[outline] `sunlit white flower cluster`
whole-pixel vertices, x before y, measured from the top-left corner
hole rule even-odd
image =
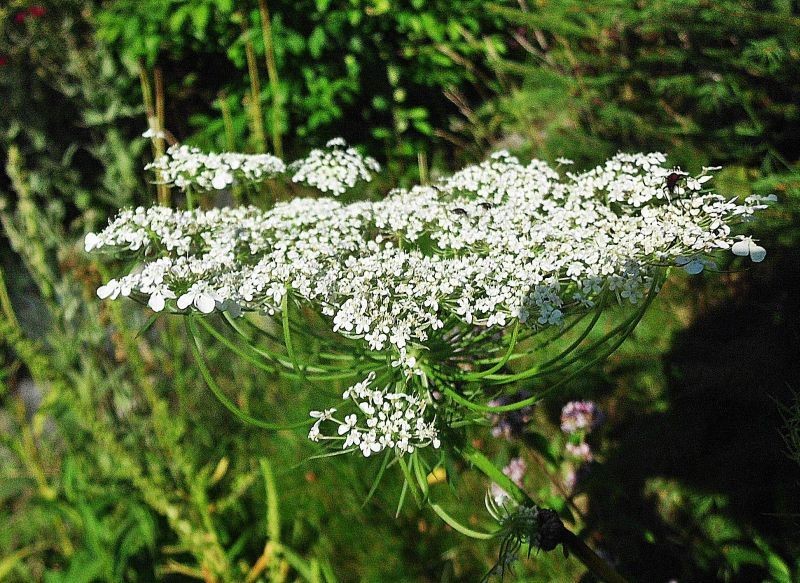
[[[765,205],[751,198],[742,203],[702,190],[708,173],[692,179],[685,177],[670,191],[665,182],[671,173],[662,154],[620,154],[590,172],[562,175],[539,160],[525,166],[504,151],[439,183],[391,192],[383,201],[343,204],[331,198],[299,198],[264,210],[248,207],[185,211],[159,207],[123,210],[102,233],[87,235],[85,249],[134,253],[142,259],[139,268],[100,287],[101,297],[130,296],[146,302],[154,309],[276,313],[286,293],[295,302],[314,307],[329,320],[332,329],[348,337],[362,339],[373,351],[392,350],[394,364],[415,371],[430,342],[451,333],[454,326],[503,328],[517,320],[535,329],[560,325],[566,316],[592,308],[603,294],[634,305],[640,302],[652,282],[655,267],[679,264],[693,272],[708,263],[717,249],[745,250],[756,261],[762,249],[749,239],[738,241],[731,228]]]
[[[325,149],[313,149],[306,158],[290,164],[289,170],[293,173],[292,181],[296,183],[302,183],[316,188],[325,193],[330,193],[336,196],[341,195],[361,181],[370,182],[374,173],[380,171],[380,165],[372,157],[364,157],[355,149],[347,146],[342,138],[335,138],[327,143]]]
[[[197,148],[184,145],[175,145],[168,148],[167,153],[145,167],[149,170],[158,170],[160,182],[173,185],[183,191],[191,189],[200,191],[219,190],[227,188],[233,184],[242,182],[255,183],[274,177],[285,172],[286,168],[283,161],[271,154],[204,153]]]
[[[194,147],[183,145],[172,145],[165,154],[146,166],[147,170],[157,171],[157,177],[160,182],[177,187],[181,190],[205,191],[222,190],[236,184],[254,184],[289,173],[293,182],[300,183],[337,196],[342,194],[360,182],[369,182],[380,167],[374,159],[363,156],[355,149],[347,146],[343,140],[337,138],[328,142],[324,149],[313,149],[307,157],[292,163],[288,168],[282,160],[270,154],[206,153]]]
[[[366,458],[387,449],[392,449],[399,455],[413,452],[418,448],[431,445],[435,448],[441,447],[438,432],[433,422],[428,420],[425,414],[426,402],[417,395],[390,391],[388,387],[383,389],[375,389],[370,387],[376,376],[371,373],[366,379],[348,388],[343,394],[343,398],[354,402],[357,407],[357,412],[346,415],[342,421],[334,416],[338,409],[333,408],[322,411],[313,411],[309,414],[316,420],[307,436],[313,441],[328,440],[343,440],[342,449],[353,449],[358,448]],[[337,436],[327,436],[322,433],[320,426],[327,420],[338,425]]]

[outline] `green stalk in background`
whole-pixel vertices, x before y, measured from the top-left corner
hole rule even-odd
[[[151,136],[152,151],[154,159],[159,158],[165,154],[164,103],[164,90],[163,73],[158,67],[154,71],[155,99],[154,99],[149,77],[143,61],[139,62],[139,74],[144,106],[147,117],[148,126]],[[170,189],[160,178],[160,172],[156,169],[156,177],[157,201],[161,206],[170,206]]]
[[[260,96],[261,96],[261,89],[260,78],[254,49],[250,35],[250,31],[246,17],[245,15],[242,20],[242,34],[244,41],[247,66],[250,83],[250,94],[247,98],[247,110],[249,115],[254,144],[256,152],[262,153],[266,151],[266,140]]]
[[[272,123],[271,131],[274,154],[279,158],[283,158],[283,150],[281,132],[281,119],[283,115],[283,101],[275,56],[272,28],[267,0],[259,0],[259,8],[266,63],[272,100],[272,109],[271,113]]]

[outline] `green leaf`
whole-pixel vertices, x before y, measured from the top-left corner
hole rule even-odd
[[[319,59],[321,57],[326,41],[326,35],[325,30],[320,26],[314,27],[314,29],[308,39],[308,48],[310,53],[315,59]]]
[[[202,39],[206,38],[206,29],[207,29],[211,14],[211,6],[204,4],[195,7],[191,12],[191,19],[193,23],[195,31],[195,35],[198,39]]]

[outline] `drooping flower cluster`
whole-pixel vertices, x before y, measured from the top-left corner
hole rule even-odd
[[[325,149],[313,149],[306,158],[290,165],[289,170],[293,172],[292,181],[296,183],[302,183],[316,188],[325,193],[329,192],[335,196],[341,195],[361,181],[370,182],[372,178],[372,173],[380,171],[380,165],[372,157],[364,157],[355,149],[347,146],[342,138],[335,138],[327,143]]]
[[[707,174],[683,182],[671,192],[664,185],[671,171],[661,154],[617,155],[605,164],[586,173],[561,175],[540,160],[524,165],[504,151],[437,184],[394,191],[382,201],[344,204],[330,198],[298,199],[264,210],[248,207],[185,211],[159,207],[123,210],[102,233],[87,235],[85,249],[135,253],[143,263],[130,273],[105,284],[98,292],[104,297],[129,296],[148,302],[151,308],[210,312],[215,310],[277,312],[285,294],[327,317],[333,330],[349,337],[363,339],[372,351],[392,350],[395,364],[413,370],[430,342],[452,332],[451,327],[505,327],[516,320],[535,329],[561,324],[567,314],[586,312],[603,294],[631,304],[639,303],[651,284],[655,267],[688,261],[704,265],[714,251],[739,245],[731,227],[764,206],[756,197],[741,203],[701,190]],[[348,175],[360,175],[362,167],[354,160]],[[335,143],[334,151],[350,155]]]
[[[184,145],[174,145],[169,148],[166,154],[147,165],[145,169],[158,170],[160,181],[169,185],[173,185],[183,191],[191,189],[200,191],[221,190],[227,188],[235,183],[255,183],[272,178],[285,172],[286,167],[283,161],[271,154],[204,153],[197,148]]]
[[[343,439],[342,450],[358,448],[366,458],[387,449],[392,449],[399,455],[413,452],[418,448],[432,445],[435,449],[441,445],[433,420],[428,420],[425,412],[427,403],[417,395],[400,392],[392,392],[388,388],[380,389],[370,388],[376,376],[371,372],[366,379],[348,388],[343,394],[343,398],[352,401],[357,407],[357,412],[347,414],[342,421],[333,416],[338,410],[334,408],[321,411],[313,411],[309,414],[316,420],[307,436],[313,441]],[[323,435],[320,425],[327,420],[338,425],[337,433],[339,437]]]

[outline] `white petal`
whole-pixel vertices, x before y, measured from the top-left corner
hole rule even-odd
[[[165,306],[165,298],[160,294],[156,294],[151,295],[148,301],[148,305],[153,311],[158,312],[162,311]]]
[[[84,247],[86,252],[90,252],[100,246],[100,239],[98,235],[94,233],[88,233],[85,238],[84,243]]]
[[[229,173],[222,171],[217,172],[212,180],[212,186],[216,189],[220,190],[225,188],[231,181],[232,177]]]
[[[177,301],[177,307],[182,310],[187,308],[194,300],[194,296],[190,293],[186,293],[180,297]]]
[[[214,300],[210,295],[206,294],[199,294],[194,301],[195,305],[202,313],[207,314],[213,312],[216,304]]]
[[[757,263],[763,261],[765,258],[767,253],[765,249],[757,244],[751,243],[749,251],[750,251],[750,257],[752,261]]]
[[[747,240],[743,240],[735,243],[732,247],[732,251],[735,255],[740,256],[747,256],[749,253],[750,242]]]
[[[100,299],[106,299],[110,297],[115,300],[119,292],[119,287],[118,283],[116,279],[111,279],[107,284],[100,286],[97,290],[97,294]]]

